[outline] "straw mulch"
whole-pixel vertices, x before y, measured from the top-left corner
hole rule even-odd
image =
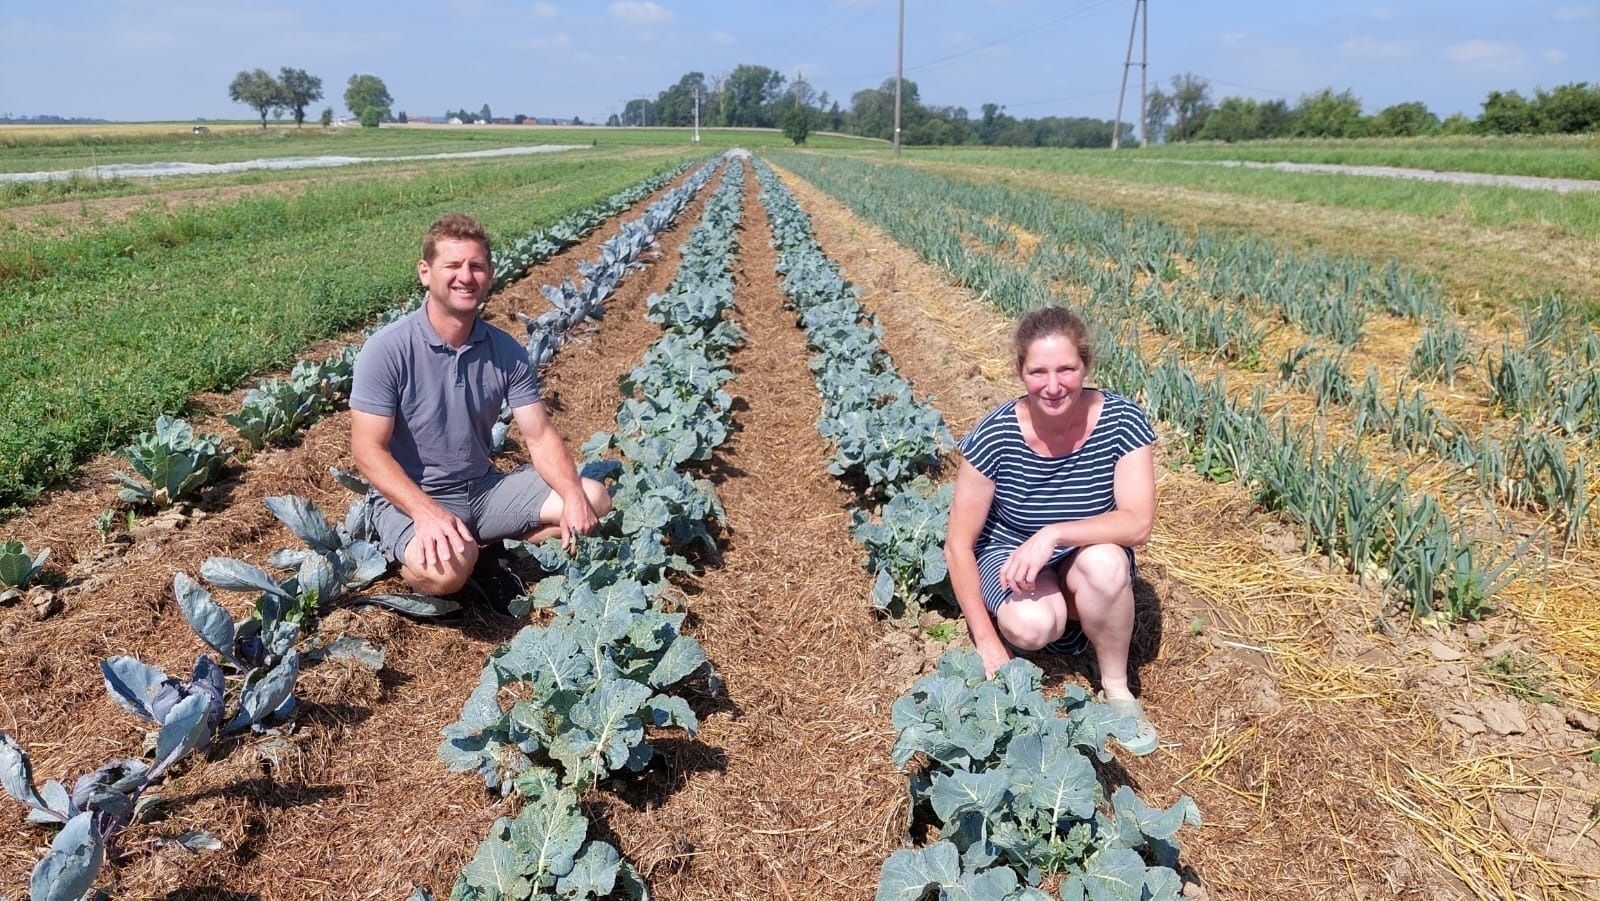
[[[386,648],[386,666],[377,674],[340,664],[306,670],[299,685],[304,709],[290,735],[232,739],[205,761],[183,765],[158,791],[169,802],[166,819],[132,828],[119,840],[122,857],[102,873],[102,883],[122,897],[215,898],[240,889],[262,898],[402,898],[418,883],[444,893],[500,810],[473,774],[448,774],[436,755],[440,727],[456,719],[488,652],[513,631],[474,613],[458,624],[424,626],[380,610],[338,611],[323,621],[320,634],[367,637]],[[0,615],[0,729],[14,734],[33,757],[37,778],[73,778],[115,757],[139,755],[142,725],[107,699],[95,663],[114,654],[134,654],[171,672],[185,672],[202,648],[170,600],[173,573],[195,573],[205,557],[224,554],[260,564],[272,550],[296,543],[260,503],[265,496],[290,492],[308,496],[337,517],[351,497],[327,474],[329,464],[349,465],[347,412],[315,424],[296,447],[259,454],[208,497],[202,521],[165,518],[172,531],[141,530],[127,555],[104,561],[60,615],[38,622],[16,606]],[[620,284],[598,333],[568,345],[552,366],[545,387],[557,428],[573,444],[613,422],[616,378],[635,363],[656,332],[642,317],[644,298],[676,277],[676,247],[699,216],[704,194],[660,241],[663,259]],[[527,281],[491,300],[492,318],[505,327],[516,309],[535,314],[545,308],[536,286],[572,274],[631,212],[531,274]],[[20,808],[0,822],[0,886],[23,886],[51,833],[23,823]],[[61,492],[7,527],[7,532],[95,509],[79,496],[93,487]],[[188,829],[209,830],[221,840],[223,851],[196,857],[159,843]],[[218,599],[240,609],[243,598],[220,593]],[[84,546],[62,550],[88,560]]]
[[[691,626],[726,685],[726,697],[704,717],[699,738],[667,749],[668,763],[637,788],[598,798],[625,854],[662,898],[863,898],[872,894],[879,864],[899,841],[902,781],[889,764],[889,709],[899,688],[890,684],[867,602],[871,587],[847,530],[849,496],[824,470],[830,455],[815,428],[819,405],[801,333],[782,304],[768,228],[752,171],[747,176],[735,296],[748,343],[733,355],[736,434],[718,452],[711,474],[729,518],[722,561],[688,584]]]
[[[1236,488],[1205,483],[1188,474],[1163,470],[1158,474],[1161,506],[1155,539],[1140,552],[1139,629],[1135,650],[1136,680],[1165,744],[1150,758],[1123,761],[1132,784],[1154,804],[1187,792],[1198,800],[1207,825],[1182,837],[1186,864],[1218,897],[1560,897],[1600,891],[1600,847],[1583,827],[1595,795],[1581,773],[1584,737],[1542,708],[1521,704],[1532,724],[1525,735],[1465,738],[1441,716],[1507,698],[1463,662],[1446,662],[1427,652],[1434,641],[1445,657],[1477,649],[1457,633],[1402,632],[1390,639],[1370,625],[1385,603],[1318,560],[1305,558],[1292,531],[1255,513]],[[900,369],[937,402],[958,435],[999,399],[1019,392],[1011,369],[1007,322],[886,237],[807,184],[789,176],[788,183],[813,214],[819,239],[840,260],[888,331],[886,341]],[[1093,684],[1092,664],[1044,662],[1049,672]]]

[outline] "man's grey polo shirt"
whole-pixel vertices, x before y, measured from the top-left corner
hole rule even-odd
[[[464,347],[457,349],[444,342],[428,320],[426,303],[415,312],[379,330],[369,338],[357,356],[350,404],[353,409],[395,419],[389,450],[406,474],[426,491],[450,487],[485,476],[492,468],[490,445],[492,428],[505,400],[513,409],[540,401],[536,374],[528,362],[526,351],[511,335],[478,319]]]

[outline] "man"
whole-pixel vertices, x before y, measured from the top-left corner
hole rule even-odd
[[[570,551],[579,535],[591,534],[611,504],[603,485],[581,477],[541,402],[536,374],[518,340],[478,317],[493,280],[490,242],[482,227],[468,215],[444,214],[426,232],[417,272],[428,296],[420,309],[373,334],[356,357],[352,398],[351,450],[358,468],[379,494],[374,515],[383,553],[402,564],[401,575],[415,592],[441,596],[462,589],[479,563],[479,542],[495,547],[505,537],[538,542],[557,535]],[[498,473],[490,460],[490,433],[503,402],[508,403],[532,461],[509,473]],[[500,581],[497,591],[482,590],[493,605],[503,609],[506,571],[498,557],[486,557],[477,582]]]

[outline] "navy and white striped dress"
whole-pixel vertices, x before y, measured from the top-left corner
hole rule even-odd
[[[1104,402],[1100,416],[1081,448],[1062,456],[1041,456],[1024,439],[1016,413],[1017,400],[1008,401],[989,413],[957,446],[965,459],[996,485],[993,501],[975,546],[984,604],[994,614],[1011,593],[1000,585],[999,574],[1008,556],[1041,528],[1054,523],[1084,519],[1114,509],[1114,467],[1129,452],[1154,443],[1156,436],[1147,413],[1126,397],[1103,390]],[[1054,566],[1077,548],[1059,548],[1048,564]]]

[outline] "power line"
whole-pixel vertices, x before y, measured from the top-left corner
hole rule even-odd
[[[1079,18],[1096,9],[1114,2],[1116,0],[1090,0],[1092,1],[1069,11],[1061,16],[973,47],[909,67],[906,71],[915,71],[932,67],[1004,44],[1021,37],[1038,35],[1062,26],[1073,19]]]
[[[1008,110],[1017,107],[1023,107],[1081,99],[1100,97],[1117,93],[1116,89],[1105,89],[1105,90],[1027,101],[1019,103],[1005,103],[999,105]]]

